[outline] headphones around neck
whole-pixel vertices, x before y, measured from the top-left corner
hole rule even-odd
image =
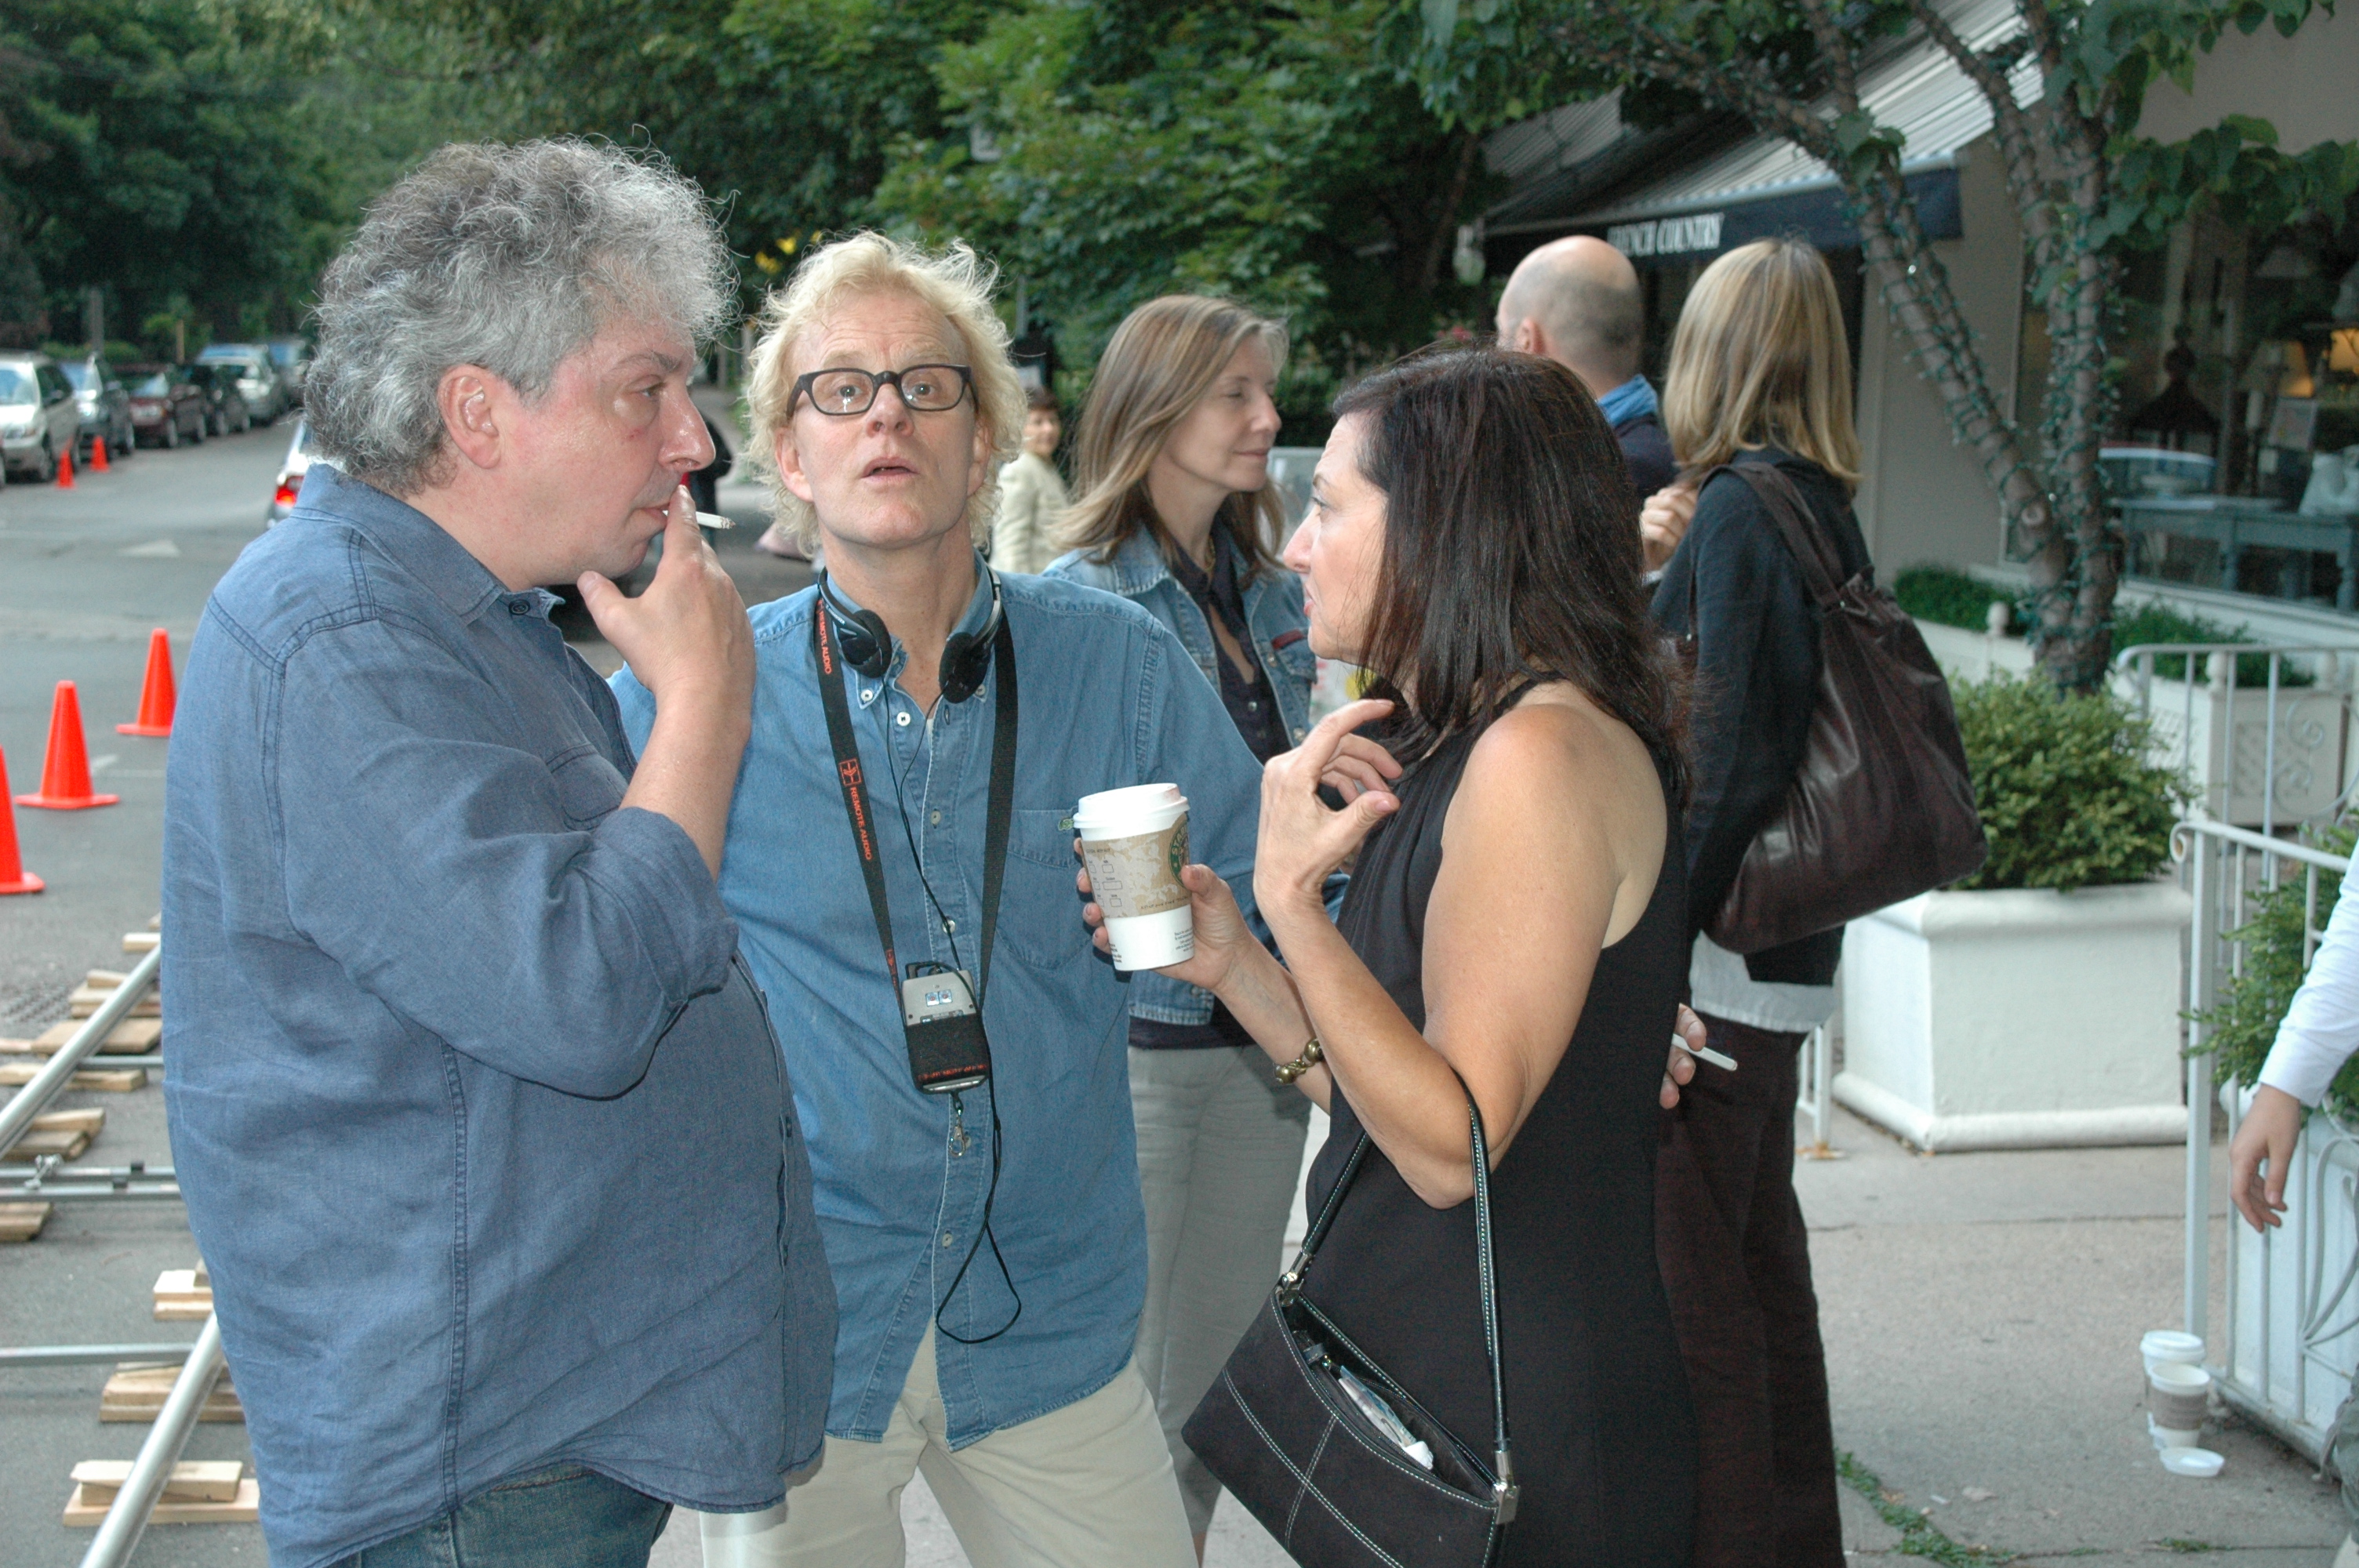
[[[990,667],[993,642],[1002,619],[1003,608],[997,574],[986,564],[984,568],[992,589],[992,608],[984,626],[975,633],[954,633],[947,639],[940,660],[939,681],[941,697],[953,704],[964,702],[979,689]],[[883,677],[892,663],[893,636],[878,613],[844,605],[833,595],[823,568],[815,578],[821,602],[834,628],[844,659],[858,673],[872,679]]]

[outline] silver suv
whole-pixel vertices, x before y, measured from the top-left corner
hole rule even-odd
[[[55,361],[42,353],[0,353],[0,458],[10,475],[24,474],[44,483],[54,479],[60,460],[74,452],[80,438],[82,420],[73,388]]]

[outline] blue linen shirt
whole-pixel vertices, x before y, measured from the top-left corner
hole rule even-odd
[[[1000,579],[1019,676],[1021,706],[1010,838],[984,1017],[994,1056],[992,1087],[963,1095],[959,1127],[948,1097],[921,1094],[912,1082],[896,986],[888,979],[828,740],[812,643],[813,589],[753,610],[757,672],[753,734],[732,811],[720,887],[778,1021],[814,1170],[821,1227],[842,1307],[829,1433],[842,1439],[880,1440],[926,1330],[976,1237],[990,1178],[992,1098],[1005,1135],[992,1228],[1023,1311],[1004,1335],[973,1346],[938,1335],[934,1352],[953,1447],[1062,1408],[1105,1385],[1130,1358],[1146,1284],[1145,1224],[1128,1087],[1126,984],[1093,946],[1082,919],[1070,816],[1082,795],[1145,783],[1176,782],[1190,801],[1190,850],[1248,899],[1261,771],[1174,636],[1145,611],[1110,594],[1012,573]],[[929,719],[897,683],[907,654],[897,646],[882,679],[842,670],[880,842],[898,957],[974,968],[997,675],[965,703],[938,701]],[[942,1322],[970,1338],[998,1329],[1016,1304],[986,1243],[949,1300]],[[644,737],[655,716],[651,697],[625,672],[614,678],[628,731]],[[959,630],[979,632],[988,622],[989,588],[979,584]],[[927,882],[951,930],[931,916]]]
[[[166,1099],[176,1163],[254,1447],[273,1563],[310,1568],[416,1529],[505,1478],[554,1463],[576,1462],[653,1496],[708,1511],[767,1508],[819,1445],[834,1314],[782,1059],[711,873],[678,824],[619,804],[634,762],[609,692],[547,621],[549,594],[510,591],[429,518],[359,481],[315,465],[291,517],[245,550],[209,601],[184,671],[166,791],[162,977]]]
[[[1115,593],[1145,607],[1177,635],[1215,695],[1221,686],[1220,654],[1208,619],[1175,576],[1152,532],[1141,525],[1124,538],[1110,559],[1100,562],[1087,551],[1070,551],[1049,565],[1042,575]],[[1283,568],[1256,574],[1243,584],[1242,598],[1254,655],[1267,675],[1290,745],[1299,746],[1307,736],[1318,661],[1306,637],[1308,623],[1299,578]],[[1215,1000],[1210,991],[1158,975],[1146,974],[1134,984],[1131,1016],[1160,1024],[1201,1025],[1212,1019]],[[1340,879],[1330,905],[1340,904]],[[1223,721],[1235,728],[1223,708]]]

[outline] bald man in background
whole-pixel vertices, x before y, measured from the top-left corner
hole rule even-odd
[[[1525,257],[1510,276],[1498,306],[1496,324],[1500,346],[1552,359],[1572,372],[1597,400],[1623,449],[1634,488],[1642,498],[1671,485],[1678,470],[1658,416],[1655,390],[1640,373],[1645,309],[1636,272],[1625,255],[1602,239],[1575,235],[1543,245]]]

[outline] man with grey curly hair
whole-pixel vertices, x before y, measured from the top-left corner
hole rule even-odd
[[[686,378],[733,289],[723,245],[700,192],[658,159],[578,141],[447,147],[380,198],[324,280],[310,412],[322,450],[292,514],[223,577],[190,648],[168,795],[164,869],[167,1102],[178,1168],[251,1434],[272,1562],[283,1568],[642,1567],[674,1504],[717,1515],[765,1509],[820,1449],[835,1311],[784,1058],[716,888],[723,828],[750,723],[754,651],[743,601],[701,538],[681,479],[714,456]],[[549,584],[569,581],[664,714],[633,750],[610,692],[549,622]],[[661,536],[662,563],[636,600],[614,587]]]

